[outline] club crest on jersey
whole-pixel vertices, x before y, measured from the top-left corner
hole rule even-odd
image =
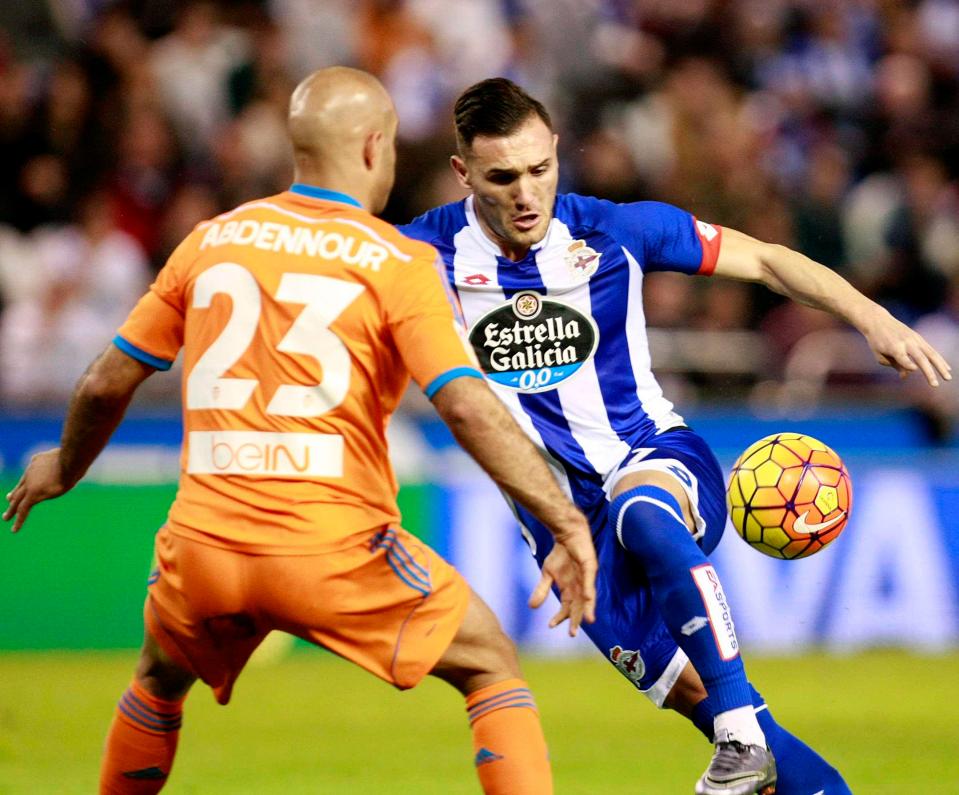
[[[640,687],[641,680],[645,672],[645,664],[638,651],[623,649],[621,646],[617,645],[609,650],[609,658],[620,672],[624,674],[636,687]]]
[[[601,254],[589,246],[582,240],[575,240],[568,247],[564,259],[574,278],[585,280],[591,277],[598,268]]]
[[[502,304],[479,318],[469,331],[469,340],[487,377],[498,384],[522,393],[536,393],[553,389],[572,376],[594,355],[599,339],[598,330],[593,319],[573,306],[529,290],[516,293],[509,302]]]

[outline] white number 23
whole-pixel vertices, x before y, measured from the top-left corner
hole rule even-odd
[[[277,347],[280,352],[307,355],[322,363],[323,373],[320,383],[312,386],[284,384],[278,387],[267,407],[267,412],[276,415],[306,417],[318,416],[338,406],[349,390],[351,364],[349,350],[329,326],[364,290],[363,285],[314,274],[287,273],[282,276],[275,297],[280,301],[305,305]],[[198,360],[187,380],[186,408],[240,410],[246,405],[257,385],[256,379],[223,377],[246,351],[256,334],[261,312],[260,287],[251,273],[236,263],[222,262],[206,270],[196,281],[193,297],[193,308],[209,308],[214,296],[221,293],[229,296],[232,302],[231,315],[220,334]]]

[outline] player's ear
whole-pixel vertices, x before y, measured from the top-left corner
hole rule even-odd
[[[382,140],[384,135],[382,130],[376,130],[368,134],[364,140],[363,153],[364,164],[367,170],[372,171],[378,162]]]
[[[461,186],[468,189],[472,188],[469,178],[467,168],[464,160],[458,155],[452,155],[450,159],[450,164]]]

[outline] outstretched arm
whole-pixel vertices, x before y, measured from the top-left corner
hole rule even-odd
[[[2,517],[5,521],[15,517],[12,532],[19,532],[33,506],[42,501],[58,497],[70,490],[83,476],[104,447],[122,418],[137,386],[156,370],[123,353],[111,344],[91,365],[77,383],[69,405],[60,446],[33,456],[21,479],[7,496],[8,506]]]
[[[803,304],[827,311],[850,324],[864,335],[879,363],[895,368],[902,378],[919,369],[932,386],[939,386],[939,377],[951,381],[951,367],[939,353],[920,335],[896,319],[886,310],[866,297],[835,272],[803,255],[784,246],[765,243],[732,229],[724,228],[715,274],[729,278],[763,283],[772,290]]]
[[[435,407],[460,444],[504,491],[528,509],[553,532],[556,544],[544,563],[540,581],[530,600],[531,606],[538,607],[545,599],[554,581],[560,591],[561,609],[550,621],[551,628],[569,617],[571,635],[575,635],[582,621],[594,621],[596,557],[588,524],[584,516],[563,494],[544,460],[485,382],[477,378],[460,377],[441,387],[432,398]]]

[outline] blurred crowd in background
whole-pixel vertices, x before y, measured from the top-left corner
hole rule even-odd
[[[251,198],[283,190],[292,178],[284,121],[290,90],[310,70],[338,63],[378,74],[394,97],[400,118],[399,174],[386,219],[402,223],[434,205],[463,197],[450,171],[452,101],[467,85],[489,76],[509,75],[548,105],[560,134],[562,189],[623,201],[657,199],[685,207],[700,218],[798,249],[838,271],[904,321],[920,326],[953,364],[959,364],[959,8],[957,0],[245,0],[41,0],[0,5],[0,400],[8,407],[62,403],[83,367],[100,351],[170,252],[197,222]],[[655,359],[674,398],[737,399],[804,366],[822,383],[857,387],[856,395],[911,394],[924,405],[935,435],[959,409],[957,390],[905,392],[869,367],[871,357],[829,317],[744,284],[659,274],[648,280],[646,302]]]

